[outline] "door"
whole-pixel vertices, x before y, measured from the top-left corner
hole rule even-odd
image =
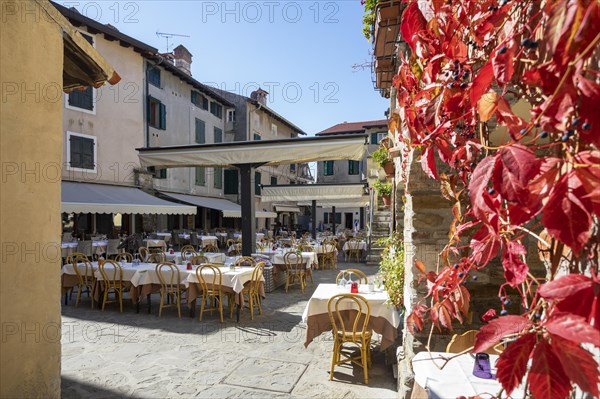
[[[353,227],[353,213],[351,212],[347,213],[345,213],[345,228],[350,229],[354,228]]]

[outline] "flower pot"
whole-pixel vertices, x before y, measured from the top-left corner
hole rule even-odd
[[[391,203],[391,195],[381,195],[383,202],[386,207],[390,207]]]
[[[394,163],[390,161],[383,165],[383,168],[387,177],[394,177],[395,175],[395,167]]]

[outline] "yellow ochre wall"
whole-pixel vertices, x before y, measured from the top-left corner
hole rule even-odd
[[[60,398],[61,317],[60,308],[60,171],[62,148],[62,97],[63,41],[61,28],[47,17],[34,1],[7,2],[3,0],[0,4],[0,82],[1,86],[0,121],[0,163],[2,167],[2,182],[0,186],[0,318],[2,333],[0,344],[0,396],[4,398]]]

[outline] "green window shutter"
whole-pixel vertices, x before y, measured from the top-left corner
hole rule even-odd
[[[198,186],[205,186],[206,182],[206,177],[205,168],[203,167],[196,167],[195,170],[195,185]]]
[[[196,143],[200,144],[204,144],[206,142],[205,137],[205,123],[204,121],[199,119],[195,119],[195,139]]]
[[[275,176],[271,176],[271,185],[277,185],[278,183],[277,177]]]
[[[160,129],[165,130],[166,128],[166,107],[164,104],[160,103],[159,105],[160,109],[159,123],[159,127]]]
[[[91,139],[82,139],[82,167],[86,169],[94,169],[94,141]]]
[[[158,178],[161,179],[166,179],[167,177],[167,169],[165,168],[166,169],[161,169],[159,170],[159,174]]]
[[[198,105],[198,92],[194,91],[196,90],[191,90],[191,102],[196,105]]]
[[[329,214],[330,213],[326,212],[324,214],[324,223],[327,224],[329,223]]]
[[[221,168],[214,168],[214,187],[220,189],[222,188],[223,184],[223,169]]]
[[[323,172],[325,176],[329,176],[334,174],[333,169],[334,165],[334,161],[324,161],[324,172]]]
[[[70,136],[70,167],[81,167],[82,163],[82,144],[80,138],[75,136]]]
[[[224,171],[224,194],[238,194],[238,169],[229,169]]]
[[[208,110],[209,108],[209,100],[204,96],[202,96],[202,107],[204,110]]]
[[[348,163],[348,174],[351,175],[355,175],[359,174],[359,161],[349,160]]]
[[[259,172],[255,172],[255,195],[261,195],[261,173]]]
[[[222,135],[222,129],[215,127],[214,128],[214,143],[221,143],[223,140]]]
[[[261,139],[261,135],[256,133],[254,133],[253,137],[254,141],[260,141]]]
[[[336,213],[335,215],[336,225],[341,225],[341,213],[337,212]]]
[[[371,133],[371,137],[370,144],[378,144],[378,133],[374,132],[376,133]]]

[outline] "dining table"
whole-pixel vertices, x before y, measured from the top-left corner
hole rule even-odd
[[[460,396],[471,397],[496,397],[503,387],[496,379],[496,368],[495,364],[499,356],[492,354],[488,355],[491,368],[491,378],[482,378],[474,375],[475,355],[470,353],[459,354],[444,352],[430,352],[424,351],[416,354],[411,361],[415,377],[415,383],[427,392],[428,397],[435,399],[455,398]],[[522,384],[511,393],[511,398],[524,398],[524,392]]]
[[[396,308],[389,303],[389,296],[386,290],[376,290],[370,291],[368,285],[359,285],[359,290],[358,294],[364,297],[370,305],[370,315],[368,326],[375,332],[381,335],[381,350],[388,348],[395,342],[398,335],[398,327],[400,323],[400,315]],[[306,332],[305,347],[307,347],[313,340],[324,332],[333,330],[328,311],[328,300],[335,295],[342,293],[350,293],[350,285],[340,286],[336,284],[319,284],[309,300],[303,313],[302,320],[307,325]],[[346,303],[347,308],[341,311],[349,313],[355,308],[353,303]]]
[[[209,263],[224,264],[226,260],[226,256],[224,253],[212,252],[204,252],[203,255],[208,259]],[[168,252],[165,253],[166,260],[173,263],[180,264],[184,263],[181,252],[177,251],[172,253]]]
[[[65,258],[75,252],[77,252],[79,241],[62,241],[61,244],[61,257]],[[105,253],[108,245],[108,240],[92,240],[92,250],[94,254],[99,255]]]

